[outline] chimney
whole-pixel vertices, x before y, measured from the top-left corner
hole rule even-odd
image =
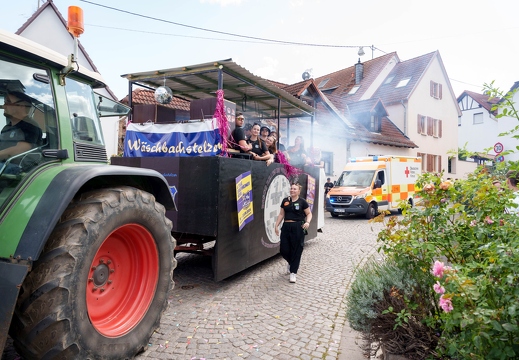
[[[355,64],[355,83],[356,85],[360,83],[363,77],[363,65],[360,61],[360,59],[359,57],[358,63]]]

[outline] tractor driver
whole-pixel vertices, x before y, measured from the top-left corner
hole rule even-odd
[[[3,167],[6,160],[14,156],[30,150],[40,145],[42,138],[42,131],[28,115],[33,105],[31,97],[21,92],[8,92],[4,98],[4,104],[3,108],[5,117],[7,122],[0,132],[0,169]],[[15,174],[19,171],[17,166],[7,166],[3,173],[8,173]]]

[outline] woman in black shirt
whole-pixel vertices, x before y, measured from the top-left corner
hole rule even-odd
[[[298,270],[303,249],[305,232],[309,227],[312,217],[311,211],[309,206],[305,199],[299,197],[301,189],[301,185],[297,184],[292,184],[290,188],[290,196],[283,199],[280,207],[281,209],[275,224],[275,233],[279,236],[279,225],[284,221],[281,229],[280,244],[280,252],[283,257],[288,263],[288,271],[290,274],[290,283],[296,283],[296,275]]]
[[[251,130],[251,135],[247,141],[248,144],[252,145],[252,149],[248,152],[252,155],[252,160],[267,160],[271,158],[270,154],[264,141],[259,138],[260,128],[259,124],[255,123]]]

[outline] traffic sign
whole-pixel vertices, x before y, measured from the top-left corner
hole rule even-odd
[[[494,145],[494,152],[497,154],[501,153],[504,149],[504,147],[502,143],[498,142]]]
[[[502,162],[504,161],[504,157],[505,156],[501,155],[495,158],[497,159],[494,159],[498,162]]]

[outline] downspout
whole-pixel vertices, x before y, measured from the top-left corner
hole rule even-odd
[[[129,91],[128,96],[128,106],[132,109],[129,114],[127,122],[127,124],[129,119],[130,123],[133,119],[133,107],[132,100],[133,102],[132,96],[132,92],[133,84],[130,80],[129,82],[129,86],[128,91]]]
[[[346,163],[348,163],[351,157],[351,148],[350,150],[351,141],[348,137],[346,140]]]
[[[407,131],[407,110],[406,106],[403,99],[402,101],[401,99],[401,103],[404,109],[404,135],[408,136]]]

